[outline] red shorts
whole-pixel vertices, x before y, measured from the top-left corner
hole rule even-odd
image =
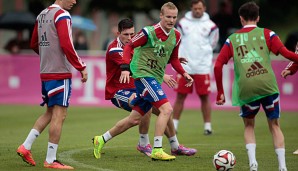
[[[192,86],[188,87],[185,86],[187,83],[185,79],[179,74],[177,74],[177,79],[178,87],[176,88],[175,89],[176,92],[183,94],[189,94],[193,92],[193,86],[195,86],[195,89],[198,95],[205,95],[209,94],[211,90],[210,83],[210,76],[209,74],[201,75],[197,74],[193,75],[189,75],[194,79],[194,84],[193,82]]]

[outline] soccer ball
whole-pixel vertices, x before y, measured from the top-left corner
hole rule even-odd
[[[236,159],[234,155],[231,151],[225,150],[221,150],[215,154],[213,160],[213,164],[216,170],[219,171],[231,171],[234,167],[236,163]]]

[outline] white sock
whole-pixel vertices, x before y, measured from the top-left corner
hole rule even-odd
[[[249,164],[250,166],[254,163],[258,164],[257,163],[256,158],[256,144],[246,144],[246,147],[249,160]]]
[[[275,151],[276,152],[279,164],[279,169],[281,169],[286,168],[285,155],[285,148],[279,148],[275,149]]]
[[[149,137],[149,135],[147,134],[140,134],[139,143],[140,146],[144,147],[149,144],[150,144]]]
[[[28,135],[26,139],[23,144],[25,148],[25,149],[30,150],[31,150],[31,147],[36,138],[41,134],[35,129],[31,129],[31,130]]]
[[[154,148],[157,148],[155,147],[160,148],[162,147],[162,140],[163,136],[155,136],[154,139]]]
[[[205,122],[204,126],[204,130],[210,130],[211,131],[212,130],[211,125],[211,123],[209,122]]]
[[[173,119],[173,120],[175,131],[179,130],[178,129],[179,120],[177,119]]]
[[[108,130],[107,132],[103,134],[103,139],[104,137],[105,142],[107,142],[111,139],[113,138]]]
[[[177,150],[179,146],[179,143],[177,138],[176,135],[175,136],[168,138],[169,142],[171,146],[172,151],[173,150]]]
[[[48,146],[46,159],[47,163],[53,163],[54,160],[56,160],[57,148],[58,150],[58,144],[53,144],[55,143],[48,142]]]

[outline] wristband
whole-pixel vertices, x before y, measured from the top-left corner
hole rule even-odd
[[[130,71],[130,65],[128,64],[121,64],[120,67],[122,71]]]

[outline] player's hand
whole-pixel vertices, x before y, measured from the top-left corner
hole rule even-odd
[[[175,87],[177,83],[175,79],[174,80],[173,75],[169,75],[165,74],[163,78],[163,82],[167,84],[169,86],[167,87],[174,88]]]
[[[285,70],[287,69],[283,70],[281,73],[281,76],[286,79],[287,76],[290,75],[291,75],[291,71],[289,70]]]
[[[188,62],[188,60],[187,59],[183,57],[179,57],[179,59],[180,63],[185,64],[189,63]]]
[[[218,93],[217,98],[216,104],[219,105],[223,105],[225,102],[225,98],[224,94],[219,94]]]
[[[88,72],[87,74],[86,67],[84,70],[80,71],[81,75],[81,82],[83,82],[83,83],[87,81],[88,77]]]
[[[130,72],[128,71],[121,71],[121,74],[119,80],[120,83],[129,83],[130,81]]]
[[[191,86],[193,82],[193,78],[187,73],[184,73],[183,75],[187,82],[188,83],[184,86],[189,87]]]

